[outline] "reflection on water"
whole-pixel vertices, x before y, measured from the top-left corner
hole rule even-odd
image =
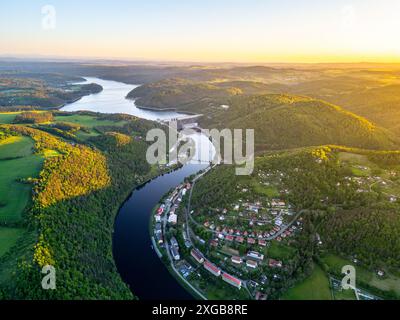
[[[86,96],[81,99],[62,108],[61,111],[90,111],[104,113],[121,113],[128,114],[149,120],[164,120],[182,117],[184,114],[168,111],[163,112],[146,110],[138,108],[135,104],[134,101],[126,99],[126,97],[130,91],[139,86],[137,85],[130,85],[119,82],[90,77],[85,77],[88,83],[95,83],[100,85],[103,87],[103,91],[97,94]]]
[[[122,278],[136,296],[143,300],[158,300],[193,299],[191,295],[182,287],[170,273],[153,249],[149,231],[149,223],[153,209],[166,193],[184,181],[188,177],[208,167],[208,163],[215,156],[215,148],[206,136],[200,133],[187,135],[195,142],[195,155],[190,163],[170,173],[160,176],[134,191],[131,196],[121,208],[115,222],[115,227],[113,241],[113,253],[117,268]],[[62,111],[89,111],[105,113],[124,113],[150,120],[166,120],[183,116],[175,112],[159,112],[143,110],[136,107],[133,102],[124,98],[136,86],[93,78],[86,78],[88,82],[103,85],[103,92],[85,97],[63,108]]]
[[[99,93],[86,96],[81,99],[62,108],[61,110],[70,112],[77,111],[88,111],[104,113],[120,113],[129,114],[141,118],[154,121],[159,120],[169,120],[184,117],[184,114],[170,111],[153,111],[141,109],[136,106],[134,101],[125,99],[129,92],[139,85],[131,85],[119,82],[100,79],[92,77],[85,77],[87,83],[95,83],[103,86],[103,91]],[[195,146],[195,154],[190,163],[206,163],[212,161],[215,155],[215,148],[206,136],[198,133],[187,136],[194,140]]]

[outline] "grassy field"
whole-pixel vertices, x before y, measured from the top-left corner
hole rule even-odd
[[[12,112],[8,113],[0,113],[0,124],[11,124],[14,120],[18,112]]]
[[[37,176],[42,166],[43,160],[42,156],[32,154],[33,141],[29,138],[25,137],[12,137],[12,142],[0,145],[0,159],[17,156],[22,157],[10,160],[0,160],[0,222],[14,222],[19,220],[23,211],[30,200],[32,185],[19,183],[17,179],[33,177]]]
[[[88,128],[92,128],[98,126],[122,126],[127,123],[125,122],[127,121],[122,121],[100,120],[95,117],[96,116],[85,115],[73,114],[75,115],[61,116],[56,116],[54,120],[56,121],[54,122],[69,122],[82,125],[83,126]]]
[[[378,277],[375,272],[371,271],[359,266],[355,265],[350,261],[334,255],[329,254],[321,258],[322,262],[326,264],[332,272],[339,273],[341,272],[341,268],[346,265],[354,265],[356,269],[356,276],[357,282],[366,283],[381,290],[386,291],[393,291],[400,295],[400,278],[394,275],[388,274],[383,278]]]
[[[340,290],[334,290],[334,296],[335,300],[356,300],[356,296],[354,290],[344,290],[338,291]]]
[[[33,140],[28,137],[14,136],[15,137],[10,137],[0,142],[0,160],[7,158],[11,158],[22,157],[32,154],[32,149],[34,146]]]
[[[370,166],[374,164],[370,162],[367,156],[348,152],[340,152],[339,155],[339,160],[350,163],[355,164],[361,164],[359,165]]]
[[[23,234],[24,230],[19,228],[12,228],[0,227],[0,257],[1,257],[15,244],[19,237]]]
[[[282,298],[284,300],[332,300],[331,289],[330,291],[329,280],[327,276],[321,268],[315,265],[315,268],[311,276],[305,280],[289,290]]]
[[[256,194],[267,196],[268,198],[272,198],[279,197],[279,193],[275,186],[266,186],[260,183],[257,179],[253,178],[250,178],[248,182],[250,186],[254,191]],[[244,181],[245,180],[247,182],[245,177]]]
[[[270,247],[266,249],[265,254],[266,252],[267,257],[270,258],[281,260],[286,260],[293,256],[296,250],[288,246],[281,244],[276,241],[272,241]]]

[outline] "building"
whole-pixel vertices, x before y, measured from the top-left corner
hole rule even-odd
[[[237,236],[235,240],[237,241],[235,242],[242,243],[244,242],[244,238],[240,236]]]
[[[215,276],[218,277],[221,275],[221,271],[217,266],[213,264],[209,261],[206,260],[203,265],[205,269]]]
[[[241,257],[237,256],[232,256],[231,259],[232,262],[236,264],[240,264],[238,265],[242,264],[243,261]]]
[[[170,241],[171,242],[171,246],[174,246],[179,248],[179,246],[178,242],[175,237],[172,237]]]
[[[216,239],[210,241],[210,245],[213,247],[218,247],[219,243],[218,244],[218,239],[214,240]]]
[[[228,235],[225,237],[226,241],[233,242],[234,240],[234,236],[230,235]]]
[[[162,205],[158,208],[157,213],[158,215],[162,215],[164,211],[165,207],[164,203],[163,205]]]
[[[175,246],[171,246],[170,250],[171,252],[171,254],[176,261],[179,261],[180,259],[179,248]]]
[[[264,255],[260,253],[254,251],[250,251],[247,253],[247,257],[253,259],[260,261],[264,260]]]
[[[178,217],[175,213],[171,213],[169,216],[168,221],[168,223],[175,225],[177,224],[177,221]]]
[[[246,262],[246,266],[250,268],[255,269],[258,267],[258,263],[252,260],[247,260]]]
[[[226,282],[235,287],[239,289],[241,289],[242,283],[242,281],[226,273],[223,273],[222,275],[222,279]]]
[[[191,255],[198,263],[202,264],[204,262],[204,258],[202,253],[198,250],[196,249],[192,249],[191,251]]]
[[[259,245],[264,247],[268,244],[267,243],[265,240],[261,239],[259,239],[258,242]]]
[[[252,238],[248,238],[247,241],[248,244],[254,245],[256,242],[256,240]]]
[[[278,267],[276,268],[281,268],[282,266],[282,262],[278,260],[272,259],[270,259],[269,262],[269,267],[275,268]]]

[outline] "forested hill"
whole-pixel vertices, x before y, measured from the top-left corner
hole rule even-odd
[[[203,125],[207,128],[254,128],[256,144],[258,149],[281,149],[328,144],[336,144],[371,149],[397,149],[398,141],[387,131],[376,126],[367,120],[332,104],[306,97],[287,95],[273,95],[243,96],[232,97],[229,102],[229,109],[221,109],[207,117],[203,119]]]
[[[31,112],[27,115],[12,113],[0,113],[0,156],[1,168],[0,191],[11,189],[11,197],[0,197],[0,240],[13,232],[17,234],[5,243],[0,242],[0,299],[46,299],[56,300],[85,299],[106,300],[133,299],[134,297],[117,272],[112,253],[112,236],[115,218],[119,207],[135,187],[163,172],[147,163],[145,156],[148,145],[144,140],[147,131],[159,126],[155,123],[126,115],[104,115],[87,112],[73,113],[54,112],[52,117],[43,112]],[[51,265],[57,269],[57,290],[42,290],[41,283],[42,276],[41,267]],[[17,207],[18,202],[26,201],[27,206],[18,206],[20,212],[8,209]]]

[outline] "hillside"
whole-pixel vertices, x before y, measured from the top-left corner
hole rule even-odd
[[[55,112],[55,117],[43,124],[9,124],[22,114],[15,113],[0,113],[0,268],[0,296],[9,299],[117,299],[133,299],[134,297],[117,272],[112,253],[112,235],[115,217],[119,207],[134,187],[146,181],[159,173],[156,167],[152,167],[146,162],[145,153],[148,145],[143,140],[145,133],[157,124],[125,115],[102,115],[88,112],[74,113]],[[48,263],[57,268],[57,291],[45,291],[41,289],[41,267]]]
[[[228,103],[230,109],[224,110],[220,109],[203,119],[203,127],[208,128],[254,128],[257,149],[281,149],[328,144],[335,144],[372,149],[394,149],[398,143],[392,135],[363,118],[346,111],[339,107],[322,101],[306,97],[287,95],[273,95],[249,96],[242,96],[232,97]]]
[[[0,73],[0,109],[6,110],[7,109],[25,109],[34,107],[38,109],[45,108],[58,108],[67,103],[70,103],[90,94],[97,93],[102,91],[102,86],[95,84],[73,84],[73,82],[81,82],[85,80],[78,77],[71,77],[57,74],[37,73],[15,72]]]
[[[295,210],[303,212],[304,229],[293,242],[284,239],[280,244],[312,255],[313,260],[323,269],[324,273],[340,277],[341,267],[347,264],[357,264],[357,270],[361,272],[357,280],[357,285],[379,296],[398,299],[400,295],[399,262],[397,258],[400,252],[398,239],[400,232],[399,214],[400,184],[400,163],[399,152],[384,152],[347,148],[336,146],[325,146],[266,153],[256,158],[254,173],[250,176],[236,176],[232,166],[223,165],[217,167],[197,182],[193,190],[192,203],[195,219],[202,224],[206,221],[215,226],[229,224],[227,228],[237,229],[239,225],[250,234],[262,227],[256,224],[243,223],[243,214],[234,219],[230,216],[244,211],[233,209],[236,204],[244,205],[248,203],[267,203],[274,199],[281,199],[292,205]],[[286,278],[279,286],[285,290],[291,286],[290,281],[299,275],[295,273]],[[334,256],[344,262],[335,266],[324,258]],[[307,243],[296,242],[305,236],[312,241]],[[293,253],[287,261],[295,262],[298,256]],[[377,270],[384,270],[385,276],[377,276]],[[252,219],[261,219],[263,212]],[[304,269],[308,262],[303,261],[301,265]],[[227,211],[226,215],[222,221],[220,216]],[[277,244],[271,243],[272,248]],[[321,242],[316,241],[318,237]]]

